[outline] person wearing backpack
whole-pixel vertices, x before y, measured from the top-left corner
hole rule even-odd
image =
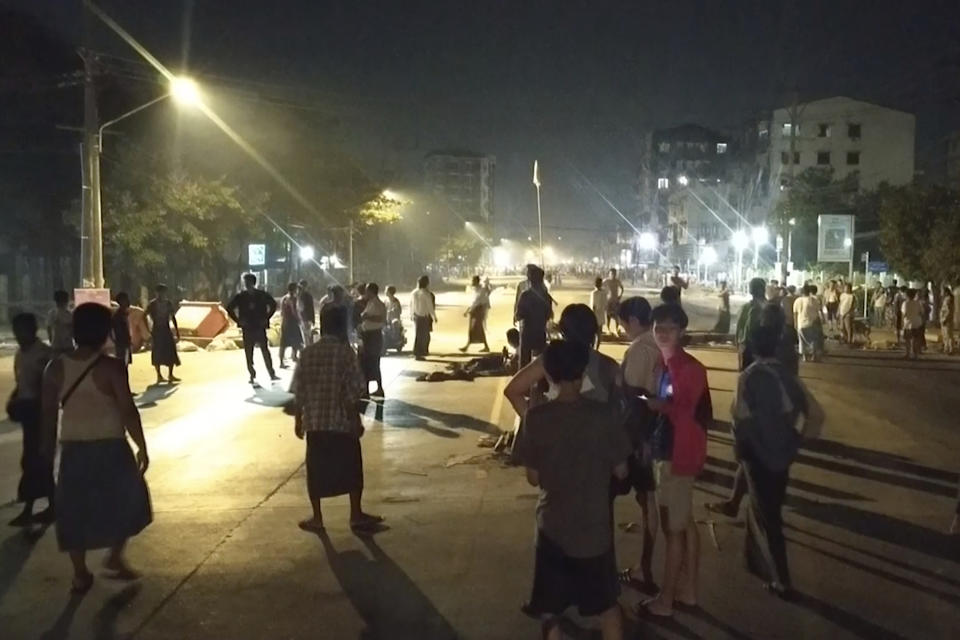
[[[815,436],[823,420],[822,410],[797,377],[775,357],[782,334],[776,326],[760,325],[750,333],[749,342],[756,360],[740,375],[732,408],[733,430],[736,454],[745,472],[750,499],[747,517],[745,552],[748,569],[765,579],[765,587],[773,594],[786,599],[793,596],[783,531],[782,508],[786,493],[790,467],[804,438]]]

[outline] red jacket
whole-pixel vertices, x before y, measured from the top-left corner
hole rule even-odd
[[[663,411],[673,427],[672,442],[671,472],[676,475],[685,476],[696,476],[701,472],[706,461],[707,429],[713,418],[712,405],[709,392],[706,370],[701,363],[685,351],[681,349],[664,365],[669,374],[673,389],[672,398],[667,402]]]

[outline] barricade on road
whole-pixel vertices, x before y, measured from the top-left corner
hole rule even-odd
[[[203,348],[228,328],[230,321],[225,309],[217,302],[191,301],[182,301],[176,313],[176,319],[180,332],[181,339],[195,344]]]

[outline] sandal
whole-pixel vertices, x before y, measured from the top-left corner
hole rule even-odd
[[[646,595],[655,596],[659,594],[660,589],[653,581],[639,580],[633,577],[632,570],[628,568],[618,573],[618,580],[621,585],[627,587],[634,589]]]
[[[368,529],[375,528],[384,522],[385,518],[367,514],[363,514],[362,518],[355,520],[351,520],[350,525],[351,529]]]
[[[312,519],[309,519],[298,522],[298,527],[302,530],[319,535],[325,533],[325,527],[321,524]]]
[[[651,599],[647,600],[640,603],[637,608],[637,613],[642,616],[645,615],[651,618],[660,619],[673,619],[673,610],[665,614],[653,612],[650,608],[651,604],[657,601],[656,597]]]

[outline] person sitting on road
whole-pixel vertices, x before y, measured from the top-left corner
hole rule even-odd
[[[625,478],[631,445],[613,406],[586,398],[582,391],[591,350],[585,343],[557,339],[548,346],[542,358],[545,373],[558,391],[556,398],[529,411],[525,428],[518,437],[516,455],[525,468],[528,482],[541,490],[536,512],[537,527],[532,595],[523,611],[542,620],[542,637],[552,640],[563,638],[558,619],[568,607],[576,605],[583,616],[598,616],[603,640],[620,640],[623,636],[609,495],[611,477]],[[583,305],[593,319],[592,311]]]

